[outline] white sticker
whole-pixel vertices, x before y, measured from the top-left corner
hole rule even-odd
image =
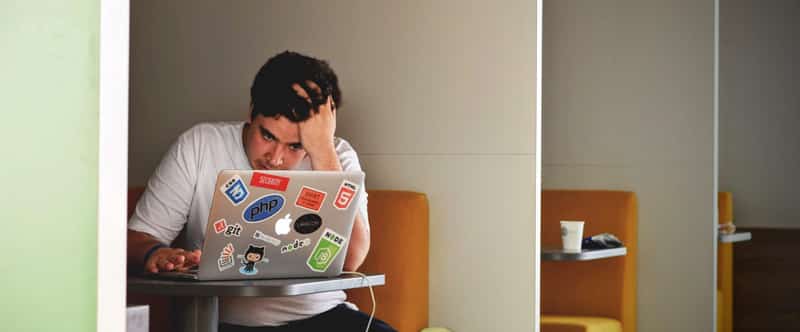
[[[292,242],[284,246],[280,249],[281,254],[289,253],[290,252],[301,249],[310,245],[312,241],[308,238],[305,239],[301,240],[300,239],[296,239]]]
[[[253,235],[253,238],[271,244],[276,247],[280,245],[281,241],[278,239],[264,233],[258,230],[257,229]]]
[[[232,243],[228,243],[222,250],[220,254],[220,258],[218,260],[218,267],[220,272],[227,270],[231,268],[235,265],[234,261],[233,256],[235,249]]]
[[[278,235],[285,235],[289,233],[291,229],[291,224],[292,220],[291,218],[291,214],[286,214],[283,218],[279,219],[275,224],[275,233]]]

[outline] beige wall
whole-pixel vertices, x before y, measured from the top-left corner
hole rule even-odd
[[[720,190],[734,192],[734,221],[737,226],[755,227],[800,228],[800,207],[797,203],[798,176],[797,172],[800,167],[800,95],[798,91],[800,48],[798,37],[800,30],[800,2],[793,0],[720,0]]]
[[[474,2],[454,1],[244,1],[223,5],[188,0],[180,1],[137,1],[132,3],[131,184],[143,184],[169,143],[182,131],[198,121],[240,119],[246,116],[249,84],[258,68],[270,56],[287,48],[328,59],[340,76],[346,103],[339,114],[338,133],[350,140],[359,152],[368,177],[368,188],[409,189],[428,193],[431,205],[430,254],[430,316],[432,325],[447,326],[457,331],[533,331],[537,307],[535,273],[539,261],[535,254],[536,210],[536,48],[537,16],[536,1]]]
[[[706,332],[713,330],[715,249],[714,220],[714,120],[713,90],[714,40],[714,1],[636,1],[632,0],[578,1],[546,0],[543,11],[542,184],[544,188],[614,189],[635,191],[639,199],[638,331],[654,332],[665,331]]]

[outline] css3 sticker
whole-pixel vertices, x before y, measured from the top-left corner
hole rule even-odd
[[[279,194],[268,194],[254,201],[243,210],[242,218],[249,223],[259,223],[271,217],[280,211],[284,204],[284,197]]]
[[[319,272],[325,272],[329,267],[340,251],[346,239],[332,230],[327,228],[319,239],[312,253],[307,260],[307,264],[312,271]]]
[[[249,194],[247,188],[242,180],[238,175],[234,175],[233,177],[224,183],[220,189],[225,196],[229,199],[234,206],[237,206],[245,200]]]
[[[346,180],[341,184],[333,204],[337,209],[343,210],[348,208],[357,192],[358,187],[353,183]]]

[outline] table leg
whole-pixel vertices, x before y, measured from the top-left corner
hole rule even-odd
[[[190,332],[217,332],[219,321],[218,313],[219,303],[219,298],[215,296],[194,296],[190,297],[176,297],[177,306],[180,316],[178,323],[179,325],[179,331]]]

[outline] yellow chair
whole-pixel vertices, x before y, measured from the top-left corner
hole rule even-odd
[[[733,317],[732,313],[733,303],[733,243],[718,243],[718,268],[717,272],[718,288],[718,332],[733,332]],[[733,222],[733,201],[731,192],[718,192],[718,219],[720,224]]]
[[[627,256],[592,261],[564,262],[541,261],[541,332],[636,332],[636,290],[637,228],[637,199],[633,192],[589,190],[544,190],[542,194],[541,235],[543,246],[561,247],[560,220],[585,220],[584,236],[608,232],[616,235],[627,247]]]
[[[359,270],[366,273],[384,273],[386,277],[386,285],[374,288],[377,303],[376,316],[385,321],[401,332],[417,332],[428,326],[429,252],[428,202],[425,194],[405,191],[371,190],[368,193],[368,206],[371,231],[371,248],[368,256]],[[362,311],[370,313],[372,306],[368,289],[348,290],[348,301],[355,303]],[[398,257],[398,248],[402,248],[402,255]]]

